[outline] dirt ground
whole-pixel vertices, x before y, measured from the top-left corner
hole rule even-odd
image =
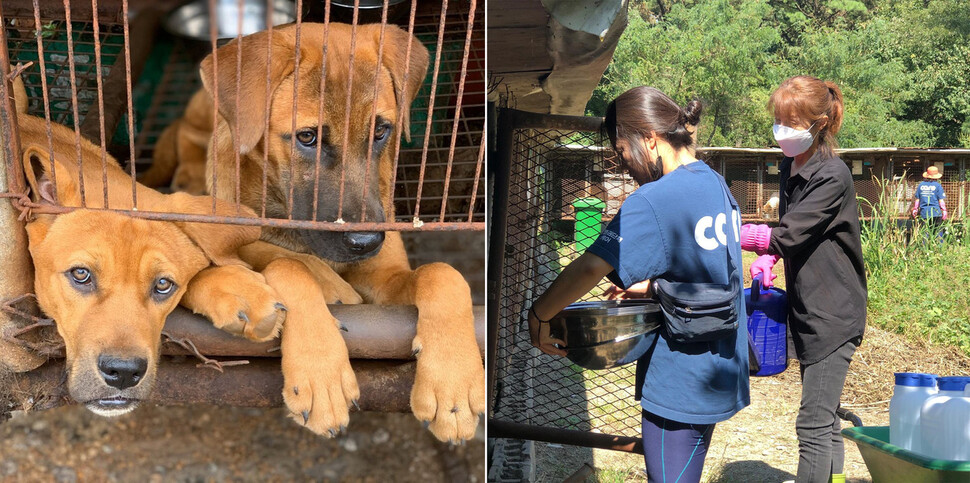
[[[798,451],[794,425],[801,394],[797,361],[791,360],[787,371],[779,375],[751,379],[751,405],[727,421],[716,425],[701,481],[710,483],[745,482],[780,482],[793,479],[797,469]],[[888,426],[888,405],[893,385],[893,372],[928,372],[943,375],[970,375],[970,357],[957,351],[907,339],[899,335],[868,326],[865,339],[853,358],[842,399],[842,406],[859,416],[866,426]],[[587,463],[597,470],[587,481],[617,482],[646,480],[642,471],[644,464],[642,456],[604,450],[597,450],[536,442],[536,482],[561,481]],[[871,477],[855,443],[845,441],[845,473],[849,482],[870,482]]]
[[[111,419],[99,417],[77,405],[20,415],[0,425],[0,482],[166,481],[187,482],[206,481],[360,481],[483,482],[485,478],[485,454],[484,433],[462,446],[450,447],[437,441],[411,414],[354,413],[346,435],[330,440],[319,437],[284,418],[283,410],[203,406],[164,407],[147,405],[123,416]]]

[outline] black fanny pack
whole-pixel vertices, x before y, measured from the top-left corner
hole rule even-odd
[[[740,284],[734,283],[726,285],[703,283],[672,282],[658,278],[655,282],[655,292],[665,319],[665,330],[670,339],[682,343],[706,342],[728,337],[737,331],[739,314],[737,301],[740,293]]]
[[[729,283],[725,285],[709,283],[673,282],[659,278],[654,281],[654,289],[666,322],[664,327],[669,338],[680,343],[691,343],[712,341],[727,337],[736,332],[738,326],[739,310],[738,302],[741,291],[739,272],[730,255],[730,244],[726,248],[729,277]],[[719,176],[715,175],[721,183],[726,204],[730,210],[735,209],[735,204],[730,199],[727,186]]]

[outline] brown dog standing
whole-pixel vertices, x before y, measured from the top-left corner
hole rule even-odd
[[[296,28],[291,26],[246,36],[217,50],[217,65],[211,55],[202,62],[202,79],[210,96],[218,96],[219,123],[208,151],[208,182],[219,198],[240,202],[262,213],[265,176],[265,215],[270,217],[300,220],[381,222],[394,219],[392,178],[395,130],[408,137],[408,111],[427,73],[428,53],[418,40],[395,26],[386,26],[383,54],[378,65],[379,25],[357,26],[355,55],[351,64],[351,26],[335,24],[302,24],[298,71],[296,67]],[[470,288],[462,276],[448,264],[434,263],[411,270],[399,233],[318,231],[266,227],[261,235],[266,244],[243,250],[244,258],[256,268],[296,252],[324,260],[333,271],[306,261],[323,291],[348,282],[366,303],[411,304],[418,306],[419,319],[413,347],[417,356],[417,375],[410,399],[416,418],[429,422],[432,433],[441,440],[460,441],[472,437],[485,406],[484,371],[474,333]],[[318,361],[333,360],[331,334],[316,334],[311,327],[298,328],[289,318],[283,330],[284,399],[294,418],[319,433],[331,432],[345,417],[347,396],[339,393],[341,375]],[[323,320],[333,320],[324,305],[306,307]],[[324,422],[315,416],[319,407],[340,421]],[[236,61],[241,50],[242,77],[236,79]],[[349,129],[345,129],[347,95],[350,99]],[[371,130],[372,106],[376,106],[376,126]],[[237,184],[235,147],[240,154]],[[325,93],[320,90],[321,74],[326,76]]]

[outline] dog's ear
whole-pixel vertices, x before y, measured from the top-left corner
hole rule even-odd
[[[60,186],[56,186],[52,180],[49,150],[43,149],[38,145],[32,143],[23,148],[23,161],[24,171],[31,194],[31,201],[54,204],[66,204],[60,198],[57,188],[61,188],[60,193],[74,192],[70,189],[72,182],[68,179],[57,180]]]
[[[270,39],[270,32],[264,31],[237,39],[216,50],[215,55],[217,60],[213,62],[213,54],[209,54],[201,63],[200,72],[204,87],[213,100],[218,94],[219,112],[227,121],[233,133],[238,139],[241,154],[249,153],[262,137],[265,124],[267,94],[271,97],[284,78],[294,71],[294,40],[291,34],[274,29]],[[237,77],[237,55],[241,55],[241,77]],[[269,72],[267,77],[267,51],[270,47]],[[236,97],[238,91],[240,101],[238,113],[236,109]]]
[[[399,110],[403,110],[402,124],[401,129],[406,141],[410,142],[409,116],[411,104],[416,97],[425,79],[429,63],[429,52],[416,37],[396,26],[388,25],[386,29],[385,49],[382,60],[384,66],[390,73]],[[408,57],[408,48],[410,44],[410,61]],[[408,73],[405,83],[405,69]]]
[[[250,267],[238,257],[238,251],[240,247],[257,241],[260,236],[260,228],[256,226],[187,222],[177,222],[176,224],[205,254],[214,265],[240,265]],[[212,215],[212,196],[196,196],[180,192],[164,196],[165,210],[174,213]],[[215,216],[256,217],[255,212],[246,206],[241,206],[238,213],[235,204],[217,199]]]

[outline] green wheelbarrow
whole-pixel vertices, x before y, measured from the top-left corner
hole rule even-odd
[[[857,445],[874,483],[902,482],[911,483],[946,482],[970,482],[970,461],[956,461],[935,459],[909,451],[889,443],[890,435],[889,426],[863,426],[860,419],[853,414],[840,408],[837,412],[841,418],[852,422],[855,426],[841,430],[843,437],[854,441]]]

